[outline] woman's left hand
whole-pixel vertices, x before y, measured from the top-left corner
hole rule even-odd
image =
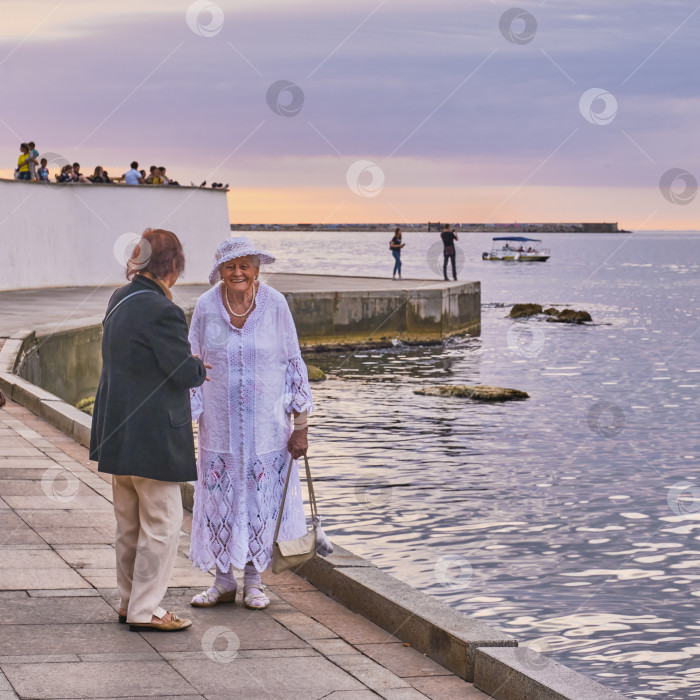
[[[308,428],[298,430],[294,430],[288,442],[288,450],[294,460],[298,459],[307,453],[308,445]]]

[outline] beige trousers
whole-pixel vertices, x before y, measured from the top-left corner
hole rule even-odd
[[[127,610],[127,622],[150,622],[153,615],[160,618],[167,612],[159,605],[167,590],[169,580],[177,554],[183,513],[180,486],[178,482],[167,482],[138,477],[113,475],[112,481],[114,510],[117,523],[116,538],[116,553],[117,585],[121,600],[120,607]]]

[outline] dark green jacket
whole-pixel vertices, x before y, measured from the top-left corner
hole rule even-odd
[[[104,325],[102,344],[102,371],[94,406],[90,447],[90,459],[98,461],[98,471],[120,475],[128,475],[173,482],[189,481],[197,479],[191,416],[189,390],[205,382],[206,371],[201,360],[192,356],[188,336],[188,326],[182,309],[168,299],[158,284],[138,274],[132,282],[117,290],[110,300],[107,313],[126,296],[139,290],[150,290],[127,300],[117,308]]]

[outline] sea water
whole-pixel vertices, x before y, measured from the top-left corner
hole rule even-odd
[[[546,263],[499,263],[480,260],[492,244],[488,234],[459,235],[459,279],[482,282],[481,335],[450,340],[443,346],[350,351],[313,360],[328,373],[328,380],[313,387],[317,407],[310,429],[310,453],[321,511],[331,538],[398,578],[460,610],[514,635],[518,640],[632,698],[700,698],[700,439],[698,435],[700,233],[647,232],[632,234],[536,234],[552,252]],[[322,274],[392,276],[391,233],[283,232],[248,234],[278,257],[275,271]],[[531,397],[523,402],[488,404],[413,394],[416,388],[436,384],[488,384],[525,390]],[[442,275],[438,234],[404,233],[403,278],[439,279]],[[594,324],[574,327],[534,318],[519,322],[507,318],[511,305],[522,301],[588,310]]]

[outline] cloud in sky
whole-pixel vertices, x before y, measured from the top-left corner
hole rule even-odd
[[[35,138],[41,149],[61,153],[90,167],[99,162],[119,171],[135,157],[144,165],[165,164],[184,183],[214,178],[256,192],[251,201],[264,201],[264,192],[295,192],[311,206],[321,187],[338,190],[333,200],[352,195],[344,184],[347,167],[360,157],[378,163],[386,173],[385,192],[375,201],[354,201],[358,217],[392,219],[396,216],[384,201],[405,202],[413,217],[429,218],[428,211],[415,211],[415,192],[431,193],[440,188],[453,191],[455,215],[461,198],[490,203],[469,212],[486,219],[493,209],[485,192],[491,187],[496,199],[520,186],[586,188],[590,197],[588,219],[608,211],[609,198],[593,193],[619,187],[622,215],[632,216],[638,191],[638,221],[654,209],[648,203],[662,173],[673,166],[691,169],[699,161],[696,36],[700,27],[700,12],[692,3],[679,1],[558,3],[520,5],[529,14],[505,24],[510,5],[477,0],[471,2],[394,0],[351,3],[222,0],[192,16],[206,2],[50,1],[19,2],[4,0],[0,52],[0,78],[6,102],[0,116],[2,162],[15,162],[18,139]],[[270,85],[280,80],[292,81],[303,93],[303,106],[295,117],[275,115],[265,99]],[[591,87],[610,92],[614,117],[606,126],[585,121],[578,100]],[[670,209],[659,195],[660,218],[692,219],[698,205]],[[498,212],[521,219],[511,207],[520,197]],[[600,99],[591,106],[593,117],[606,107]],[[322,212],[308,211],[307,219],[322,219]]]

